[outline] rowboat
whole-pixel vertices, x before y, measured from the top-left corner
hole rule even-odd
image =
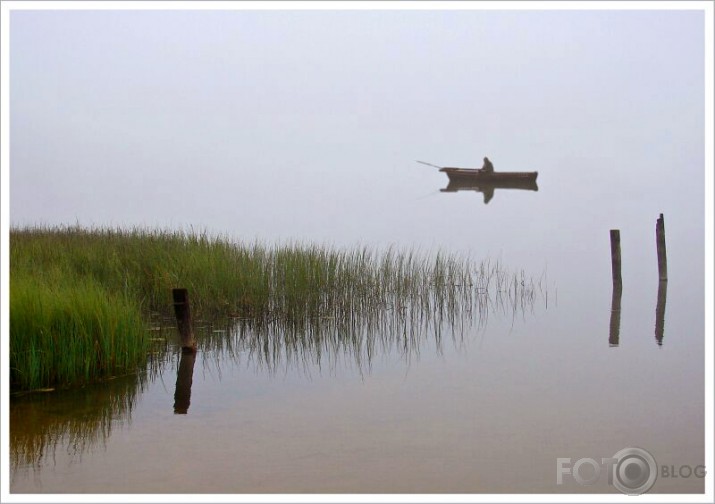
[[[473,191],[483,193],[485,205],[493,198],[495,189],[514,189],[538,191],[538,187],[536,183],[538,172],[502,172],[486,171],[482,169],[470,168],[443,167],[422,161],[416,162],[437,168],[448,175],[449,183],[446,188],[441,189],[441,192]]]
[[[480,169],[462,168],[443,167],[438,171],[446,173],[449,178],[450,182],[464,183],[477,185],[486,184],[493,185],[500,188],[532,188],[530,186],[535,186],[538,172],[486,172]]]

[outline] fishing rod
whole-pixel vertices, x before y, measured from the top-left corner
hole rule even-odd
[[[439,166],[429,163],[417,160],[416,162],[426,165],[441,169],[444,167]]]

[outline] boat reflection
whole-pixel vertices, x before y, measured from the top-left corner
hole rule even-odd
[[[467,179],[451,179],[446,187],[439,190],[442,192],[474,191],[483,193],[484,203],[487,204],[494,196],[495,189],[514,189],[538,191],[538,186],[535,178],[519,178],[489,181],[477,179],[473,180]]]

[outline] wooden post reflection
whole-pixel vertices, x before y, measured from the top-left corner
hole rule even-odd
[[[662,344],[664,333],[665,311],[667,292],[667,288],[668,282],[665,280],[659,282],[659,284],[656,311],[655,334],[656,342],[660,347]]]
[[[621,310],[622,286],[614,283],[613,289],[610,321],[609,342],[609,346],[616,347],[619,345]]]
[[[620,231],[616,229],[610,230],[611,251],[612,271],[613,291],[612,298],[609,337],[609,346],[616,347],[619,345],[622,287],[621,264]]]
[[[174,414],[187,414],[190,404],[193,375],[193,371],[196,355],[194,351],[190,349],[182,349],[181,357],[177,373],[177,377],[175,393]]]

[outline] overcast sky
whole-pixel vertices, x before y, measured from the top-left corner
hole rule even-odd
[[[425,191],[426,172],[413,165],[416,158],[444,165],[479,166],[488,154],[498,170],[539,170],[555,189],[567,170],[600,171],[604,180],[629,170],[639,174],[624,187],[638,198],[649,172],[685,169],[693,183],[677,179],[681,195],[702,197],[704,66],[704,14],[698,11],[12,11],[11,16],[11,222],[15,224],[56,223],[173,225],[188,224],[222,230],[237,227],[250,237],[272,225],[277,235],[318,220],[328,233],[349,227],[357,220],[389,214],[388,200]],[[332,192],[341,185],[354,190],[336,195]],[[397,191],[397,177],[407,188]],[[362,204],[353,216],[345,212]]]

